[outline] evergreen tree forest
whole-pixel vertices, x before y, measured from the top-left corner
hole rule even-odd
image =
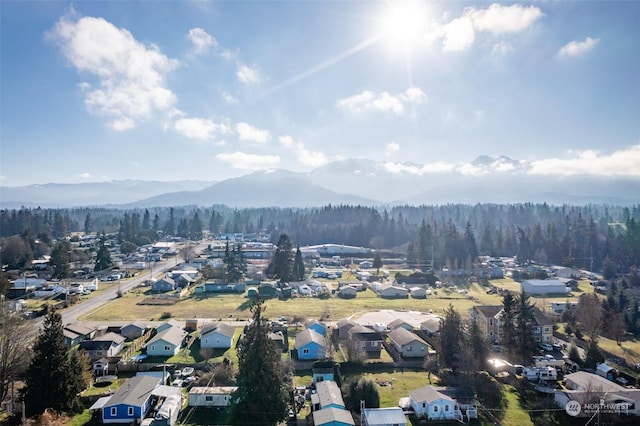
[[[53,249],[52,242],[73,232],[118,233],[120,240],[133,242],[138,245],[151,242],[168,235],[197,239],[206,231],[214,235],[235,232],[268,235],[274,244],[284,232],[299,246],[329,243],[368,247],[402,257],[406,257],[409,264],[418,268],[465,267],[479,255],[516,256],[521,264],[531,262],[548,263],[616,274],[629,272],[631,268],[640,266],[640,204],[632,207],[604,205],[570,206],[525,203],[500,205],[494,204],[423,206],[398,206],[383,208],[344,205],[302,209],[288,208],[258,208],[234,209],[224,206],[200,207],[181,207],[125,210],[100,208],[55,209],[27,208],[0,211],[0,237],[2,241],[2,262],[12,267],[24,266],[44,251]]]

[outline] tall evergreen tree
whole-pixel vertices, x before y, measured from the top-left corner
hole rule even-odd
[[[85,234],[89,234],[93,229],[93,220],[90,212],[87,212],[84,223],[84,232]]]
[[[305,276],[305,268],[301,252],[298,245],[296,252],[292,272],[292,281],[303,281]]]
[[[268,322],[263,316],[264,310],[264,302],[258,299],[251,305],[252,321],[246,328],[245,334],[238,347],[238,362],[237,389],[233,394],[232,403],[230,407],[230,423],[236,425],[275,425],[286,418],[288,402],[288,384],[283,381],[283,368],[281,359],[275,344],[268,336],[270,329]]]
[[[280,235],[272,261],[271,260],[272,265],[273,277],[277,279],[282,283],[291,281],[291,277],[293,262],[294,260],[293,245],[287,234],[284,233]]]
[[[460,367],[459,363],[462,346],[462,322],[460,314],[454,309],[452,304],[446,309],[444,317],[440,321],[439,347],[438,354],[440,361],[440,365],[445,368],[449,368],[456,372]]]
[[[49,408],[59,412],[68,412],[80,406],[77,402],[77,388],[73,385],[74,379],[70,366],[67,349],[64,343],[63,328],[61,315],[55,311],[51,311],[46,317],[41,330],[34,345],[32,361],[25,374],[26,387],[24,393],[24,399],[26,407],[26,413],[30,416],[42,413],[45,409]]]
[[[63,279],[69,277],[70,273],[70,253],[72,249],[70,242],[66,239],[62,239],[57,242],[51,253],[50,263],[53,268],[53,278]]]
[[[151,222],[150,213],[148,209],[145,209],[141,226],[143,231],[149,231],[151,228]]]
[[[534,306],[530,299],[530,295],[523,291],[515,298],[516,316],[516,322],[515,326],[516,332],[516,337],[515,354],[519,362],[524,365],[528,362],[535,353],[537,345],[533,333],[533,328],[535,325]]]
[[[502,346],[508,354],[514,354],[515,350],[516,328],[515,329],[516,317],[516,311],[515,300],[513,296],[510,292],[506,292],[503,297],[502,308],[503,310],[500,319],[500,342]]]
[[[471,350],[471,351],[475,365],[472,371],[484,370],[489,356],[489,348],[487,340],[477,320],[474,320],[469,323],[468,332],[468,340],[467,344]]]
[[[100,271],[108,269],[112,267],[113,263],[111,259],[110,254],[105,242],[106,238],[104,231],[99,241],[99,247],[96,256],[96,261],[94,269],[96,271]]]
[[[376,275],[379,275],[380,268],[383,266],[383,263],[379,253],[376,253],[374,258],[372,266],[376,269]]]

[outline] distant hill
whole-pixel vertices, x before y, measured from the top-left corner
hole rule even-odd
[[[50,184],[19,187],[0,187],[0,208],[16,208],[22,206],[60,207],[114,205],[131,208],[136,207],[225,204],[231,207],[308,207],[335,204],[365,205],[369,206],[402,204],[497,203],[546,202],[550,204],[578,204],[601,203],[624,205],[633,205],[640,202],[640,179],[587,176],[533,175],[529,163],[504,157],[480,156],[471,162],[454,166],[424,165],[410,162],[400,163],[377,162],[365,159],[348,159],[332,162],[306,173],[299,173],[283,170],[261,171],[218,182],[193,181],[161,182],[130,180],[76,184]]]
[[[281,170],[274,171],[260,171],[242,177],[224,180],[199,191],[181,192],[170,193],[156,196],[130,204],[131,207],[189,205],[202,205],[225,204],[232,207],[310,207],[330,204],[350,204],[377,205],[381,202],[352,195],[339,193],[309,182],[305,175]]]
[[[59,183],[52,183],[15,187],[0,186],[0,207],[5,208],[18,208],[22,206],[33,207],[66,207],[81,206],[116,205],[129,203],[151,196],[171,192],[202,189],[212,184],[212,181],[176,181],[170,182],[134,180],[115,180],[113,181],[71,184]]]

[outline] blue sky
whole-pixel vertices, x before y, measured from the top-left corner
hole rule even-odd
[[[84,182],[120,179],[171,180],[219,180],[273,167],[303,172],[339,159],[368,158],[385,164],[387,169],[398,173],[474,172],[469,163],[479,155],[506,156],[529,163],[529,173],[613,175],[640,178],[640,1],[536,1],[532,3],[355,1],[180,1],[102,1],[80,2],[0,1],[1,36],[0,185],[13,186],[53,182]],[[496,170],[509,165],[496,162]]]

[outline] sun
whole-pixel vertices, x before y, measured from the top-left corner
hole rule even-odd
[[[409,48],[414,46],[424,40],[428,15],[428,9],[426,3],[422,1],[410,0],[397,0],[388,3],[386,8],[382,11],[381,22],[381,32],[382,38],[396,48]]]

